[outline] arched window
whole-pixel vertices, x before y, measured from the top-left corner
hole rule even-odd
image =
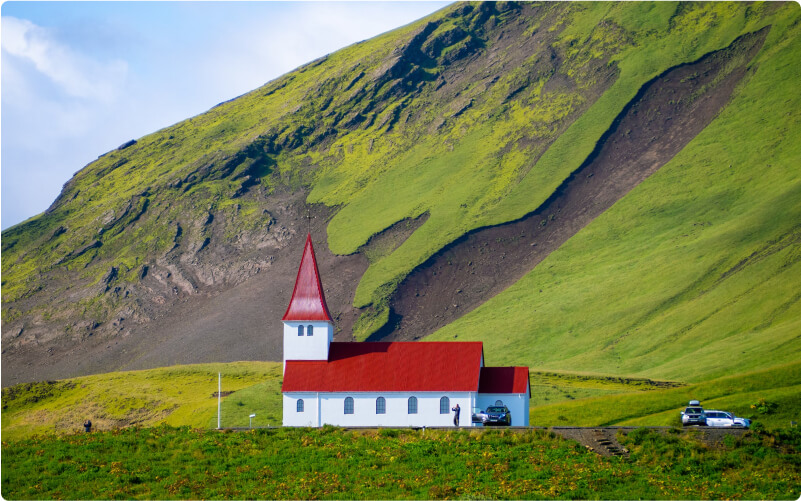
[[[302,399],[298,399],[297,402],[297,412],[299,413],[304,412],[304,400]]]
[[[307,330],[307,336],[313,336],[313,327],[312,325],[308,325]]]
[[[346,397],[344,403],[344,413],[347,414],[354,414],[354,401],[352,397]]]
[[[378,397],[376,400],[376,414],[386,414],[386,403],[384,397]]]
[[[440,400],[440,414],[449,414],[450,412],[450,408],[449,399],[447,396],[443,396]]]
[[[303,325],[299,325],[298,328],[298,336],[303,336],[304,334],[304,327]]]
[[[504,405],[502,401],[500,400],[496,400],[495,405],[496,406],[502,406]]]
[[[418,408],[418,402],[416,397],[412,396],[408,398],[408,414],[417,414]]]

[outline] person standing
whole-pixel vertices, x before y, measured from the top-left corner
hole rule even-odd
[[[455,412],[454,417],[454,426],[458,427],[459,425],[460,411],[460,407],[458,403],[457,403],[455,407],[451,410]]]
[[[86,433],[92,432],[91,431],[91,429],[92,425],[91,420],[87,419],[83,424]]]

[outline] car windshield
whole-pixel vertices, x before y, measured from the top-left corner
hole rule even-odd
[[[703,410],[700,408],[692,408],[688,407],[685,412],[685,413],[700,414]]]
[[[494,407],[488,407],[487,412],[496,413],[501,413],[506,412],[506,408],[504,407],[496,407],[492,406]]]

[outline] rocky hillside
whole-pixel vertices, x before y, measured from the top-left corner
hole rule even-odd
[[[120,146],[77,172],[47,212],[2,233],[2,385],[121,369],[244,359],[280,360],[280,318],[287,303],[306,231],[314,235],[327,296],[341,339],[402,338],[460,335],[491,341],[492,353],[502,353],[521,338],[495,337],[497,315],[478,307],[548,266],[551,253],[594,231],[599,215],[617,214],[645,179],[656,184],[658,212],[649,213],[648,200],[637,199],[654,242],[663,242],[666,228],[684,233],[691,220],[670,205],[686,207],[686,199],[714,201],[708,187],[693,181],[687,194],[670,190],[683,183],[681,175],[649,180],[655,172],[675,172],[676,154],[696,171],[722,160],[733,170],[715,181],[726,193],[730,216],[696,217],[693,224],[742,224],[731,231],[747,231],[757,213],[775,223],[729,247],[698,241],[689,254],[713,257],[718,274],[736,274],[775,241],[794,256],[798,253],[792,192],[798,186],[799,102],[790,84],[798,79],[800,7],[793,3],[742,4],[728,3],[498,3],[457,4],[418,22],[334,53],[198,116]],[[659,315],[673,315],[707,285],[691,264],[671,257],[671,266],[658,267],[665,289],[652,277],[638,296],[659,296]],[[619,244],[634,250],[647,238],[612,229],[614,239],[589,243],[604,266],[625,269],[624,253],[607,252]],[[610,343],[629,334],[619,324],[631,308],[621,301],[604,313],[602,324],[581,324],[582,337],[602,334]],[[527,317],[541,287],[533,286],[504,301],[515,319]],[[553,339],[575,337],[572,324],[553,311],[544,323]],[[776,187],[772,214],[745,195],[764,182]],[[717,127],[713,141],[725,146],[726,156],[695,147],[705,131]],[[559,364],[560,357],[547,358],[532,348],[517,358],[526,365]],[[569,273],[552,280],[569,282],[575,294],[589,275],[614,283],[618,278],[589,274],[570,283]],[[788,258],[782,279],[792,289],[794,259]],[[542,332],[528,323],[522,335],[527,345]],[[796,318],[798,297],[777,314]],[[721,305],[748,292],[722,291]],[[756,344],[774,328],[773,323],[755,331]],[[695,326],[706,313],[697,312],[682,321]],[[798,353],[798,342],[781,335],[791,353]],[[758,122],[743,120],[756,110],[765,115]],[[565,299],[565,309],[583,300],[577,295]],[[622,278],[636,283],[636,272],[628,270]],[[699,339],[715,337],[710,325]],[[765,312],[748,307],[749,319]],[[762,169],[762,180],[744,174]],[[643,350],[660,351],[647,341]]]

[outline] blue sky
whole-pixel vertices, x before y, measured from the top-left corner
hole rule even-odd
[[[317,57],[408,23],[444,7],[448,2],[24,2],[2,3],[1,57],[0,172],[1,203],[0,224],[4,229],[46,210],[72,175],[100,155],[128,141],[203,112],[215,105],[251,90]]]

